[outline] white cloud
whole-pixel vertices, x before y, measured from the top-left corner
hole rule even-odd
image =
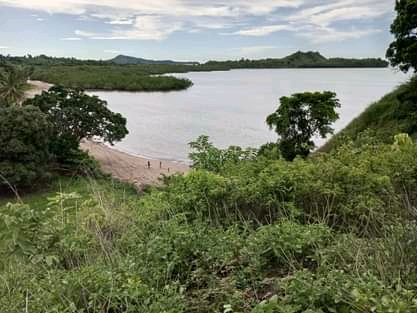
[[[133,19],[121,19],[117,20],[111,20],[105,23],[112,25],[132,25],[134,21]]]
[[[251,15],[261,15],[270,13],[279,8],[284,7],[298,7],[305,1],[301,0],[260,0],[256,1],[250,0],[216,0],[212,1],[192,0],[126,0],[122,1],[118,0],[101,0],[99,4],[94,0],[0,0],[0,4],[16,7],[49,12],[50,13],[83,14],[87,12],[104,11],[111,13],[124,11],[136,14],[147,14],[185,16],[234,16],[250,14]]]
[[[77,37],[64,37],[66,38],[62,38],[59,40],[68,41],[78,41],[82,40],[81,38]]]
[[[117,55],[124,54],[128,54],[132,53],[131,51],[127,51],[113,50],[104,50],[105,53],[114,54],[119,54]]]
[[[270,50],[272,50],[278,48],[277,46],[267,45],[263,46],[247,46],[233,49],[233,50],[238,51],[239,54],[243,56],[250,56]]]
[[[75,35],[82,37],[87,37],[87,38],[96,36],[98,34],[91,32],[90,32],[79,30],[75,30]]]
[[[84,37],[97,40],[161,40],[166,38],[170,34],[181,29],[182,25],[178,23],[166,23],[161,16],[140,16],[136,18],[132,29],[128,30],[114,30],[109,33],[97,33],[80,30],[76,30],[75,33],[78,36]]]
[[[294,26],[288,25],[266,25],[268,26],[263,26],[257,27],[241,30],[231,33],[224,33],[222,34],[229,35],[233,35],[252,36],[263,36],[271,34],[276,32],[283,31],[293,31],[296,29]]]
[[[10,47],[4,46],[0,46],[0,50],[10,49],[8,48]]]
[[[109,25],[112,29],[101,32],[85,30],[76,30],[74,34],[78,37],[100,40],[163,40],[173,33],[182,30],[191,33],[201,32],[205,30],[224,30],[219,34],[259,37],[282,31],[291,31],[312,41],[317,42],[324,40],[337,40],[337,38],[357,38],[376,33],[372,29],[350,30],[337,28],[335,22],[340,21],[361,20],[366,21],[373,20],[387,14],[392,14],[394,3],[388,0],[212,0],[104,0],[98,2],[94,0],[0,0],[0,5],[29,9],[39,12],[70,14],[77,15],[78,20],[98,20]]]
[[[325,26],[329,25],[335,21],[372,18],[378,17],[393,11],[393,4],[390,4],[389,1],[373,0],[364,0],[360,1],[356,0],[340,0],[338,1],[334,1],[326,4],[305,8],[294,14],[284,19],[285,20],[304,24],[311,23],[316,25]]]
[[[40,22],[42,22],[46,20],[43,18],[37,18],[36,20]]]
[[[343,40],[354,39],[370,36],[371,35],[382,31],[378,29],[365,29],[361,30],[357,29],[345,30],[338,30],[331,28],[327,28],[314,29],[306,30],[297,34],[298,36],[307,38],[314,43],[337,42],[342,42]]]

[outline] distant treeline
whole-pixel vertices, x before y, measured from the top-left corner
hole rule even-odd
[[[119,56],[111,60],[81,60],[73,58],[64,58],[50,57],[43,55],[33,57],[29,55],[21,57],[5,56],[0,55],[0,63],[9,63],[32,66],[34,70],[31,78],[68,87],[75,87],[85,89],[138,91],[161,91],[182,90],[192,86],[192,81],[185,79],[180,79],[168,76],[153,76],[155,75],[171,73],[181,73],[201,71],[225,71],[235,69],[290,68],[380,68],[388,66],[388,62],[379,58],[354,59],[336,58],[326,58],[317,52],[297,52],[284,58],[272,58],[257,60],[246,59],[223,61],[209,61],[202,64],[169,63],[136,64],[120,64],[120,60],[126,59],[130,62],[139,62],[143,59]],[[117,64],[112,60],[118,60]],[[153,60],[144,60],[148,62]]]
[[[170,76],[152,76],[148,73],[139,69],[137,66],[128,66],[110,65],[75,65],[71,66],[65,65],[57,65],[45,67],[40,67],[36,68],[31,78],[35,80],[39,80],[67,87],[74,88],[104,90],[137,91],[167,91],[182,90],[191,86],[192,82],[187,79],[180,79]]]
[[[161,62],[125,56],[119,56],[110,60],[81,60],[73,58],[65,58],[49,57],[45,55],[35,56],[28,55],[22,57],[4,56],[0,55],[0,61],[21,64],[36,66],[79,65],[140,65],[139,69],[146,72],[161,73],[220,70],[224,70],[240,68],[302,68],[337,67],[341,68],[350,67],[387,67],[390,63],[380,58],[367,58],[363,59],[343,58],[327,58],[323,56],[318,52],[300,52],[300,51],[283,58],[271,58],[256,60],[245,59],[222,61],[210,61],[200,64],[196,62],[189,64],[172,61],[159,61]],[[148,62],[157,62],[151,64]]]

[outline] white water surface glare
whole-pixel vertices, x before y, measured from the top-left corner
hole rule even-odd
[[[266,116],[277,109],[280,97],[306,91],[335,91],[341,103],[340,118],[334,125],[336,131],[340,130],[361,113],[368,106],[407,80],[410,76],[394,70],[386,69],[272,69],[238,70],[215,72],[195,72],[172,75],[191,79],[194,84],[189,90],[170,92],[135,93],[129,92],[105,92],[97,91],[89,92],[107,101],[110,109],[127,117],[129,134],[122,142],[116,144],[115,148],[129,153],[155,159],[162,159],[186,162],[190,151],[188,143],[205,133],[216,146],[223,148],[233,145],[245,147],[258,147],[265,143],[277,140],[277,135],[269,129],[265,122]],[[325,141],[316,139],[316,145],[320,145]]]

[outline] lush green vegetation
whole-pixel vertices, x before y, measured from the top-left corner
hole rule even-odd
[[[107,107],[107,103],[94,96],[90,96],[81,91],[55,86],[32,99],[24,100],[24,92],[27,78],[30,72],[27,68],[23,68],[19,66],[6,65],[0,68],[0,193],[13,191],[15,193],[27,189],[35,189],[44,186],[55,173],[63,173],[71,175],[85,173],[102,175],[97,171],[96,163],[80,150],[79,146],[82,139],[89,139],[96,136],[111,144],[124,138],[128,132],[126,128],[126,119],[119,114],[111,112]]]
[[[417,77],[374,105],[340,135],[330,151],[305,158],[296,157],[291,163],[283,159],[276,143],[264,144],[259,151],[232,146],[226,149],[215,148],[205,135],[190,143],[193,169],[189,174],[163,177],[164,185],[139,194],[130,186],[107,179],[71,178],[55,178],[49,190],[22,198],[9,198],[0,200],[0,310],[10,313],[32,312],[115,313],[133,312],[168,313],[208,312],[239,313],[401,313],[417,312],[417,228],[416,224],[417,190],[417,145],[407,133],[393,134],[401,131],[416,134]],[[73,107],[93,109],[109,114],[98,99],[87,98],[80,92],[57,88],[35,100],[33,106],[25,104],[21,107],[3,98],[0,124],[1,143],[10,148],[9,160],[21,162],[29,152],[36,161],[46,156],[48,113],[55,137],[63,134],[71,143],[80,139],[79,132],[91,133],[75,122]],[[315,130],[324,133],[329,132],[329,123],[338,117],[333,108],[339,103],[333,93],[306,93],[283,99],[284,110],[269,118],[270,124],[279,128],[299,128],[307,123],[316,123],[315,112],[301,109],[295,117],[288,113],[292,107],[306,109],[311,102],[324,109],[326,120]],[[123,137],[123,119],[117,119],[120,126],[103,130],[110,140]],[[299,142],[291,142],[294,150]],[[293,126],[287,119],[297,121]]]
[[[387,51],[386,55],[393,66],[398,66],[402,71],[406,72],[410,69],[417,70],[417,0],[397,0],[396,3],[395,8],[397,15],[391,26],[391,33],[395,36],[395,40],[390,45]]]
[[[18,66],[13,66],[9,64],[0,64],[0,101],[7,103],[15,103],[20,105],[24,95],[24,92],[29,89],[26,79],[33,73],[33,68]]]
[[[187,79],[180,79],[170,76],[152,76],[147,72],[136,66],[106,65],[77,65],[71,66],[66,65],[62,66],[52,66],[37,68],[31,78],[36,80],[40,80],[59,85],[71,88],[94,89],[107,90],[134,91],[168,91],[185,89],[191,86],[192,82]]]
[[[80,60],[73,58],[64,58],[50,57],[43,55],[33,57],[30,55],[21,57],[7,56],[0,55],[0,62],[9,62],[14,64],[29,65],[37,67],[87,65],[96,65],[96,66],[117,64],[118,65],[140,65],[132,68],[142,71],[156,73],[168,73],[197,71],[228,70],[238,68],[273,68],[336,67],[388,67],[388,62],[379,58],[352,59],[344,58],[327,58],[323,56],[318,52],[303,52],[299,51],[283,58],[272,58],[256,60],[245,59],[224,61],[209,61],[205,63],[189,62],[159,61],[148,60],[126,56],[119,56],[111,60],[104,61],[102,60]]]
[[[367,144],[358,147],[348,142],[331,153],[293,162],[252,157],[240,161],[229,149],[222,151],[207,144],[195,145],[194,157],[210,159],[210,153],[232,156],[218,165],[214,171],[206,171],[204,161],[187,176],[176,176],[165,179],[166,187],[152,190],[139,197],[130,187],[105,180],[101,181],[81,179],[56,181],[51,192],[22,199],[27,203],[4,204],[0,205],[0,278],[0,308],[8,312],[250,312],[258,313],[275,312],[359,312],[416,312],[416,256],[417,230],[415,225],[417,145],[407,140],[398,140],[396,145],[372,145],[372,138],[366,138]]]
[[[73,58],[55,58],[42,55],[34,57],[30,56],[19,57],[5,56],[0,56],[0,62],[21,65],[34,66],[34,71],[30,78],[72,88],[135,91],[162,91],[183,90],[193,85],[189,79],[180,79],[169,76],[162,76],[158,74],[177,73],[183,73],[197,71],[222,71],[234,69],[255,68],[304,68],[377,67],[387,67],[389,63],[381,59],[358,59],[326,58],[317,52],[297,52],[284,58],[273,58],[258,60],[241,59],[236,61],[209,61],[203,64],[179,63],[164,61],[154,62],[150,60],[136,59],[137,64],[131,64],[131,58],[125,56],[124,59],[129,58],[127,64],[119,64],[120,59],[116,59],[117,63],[111,61],[78,60]]]
[[[320,149],[322,151],[328,151],[344,142],[347,137],[354,139],[360,139],[363,133],[367,133],[375,138],[375,140],[383,142],[389,142],[394,135],[398,133],[408,133],[412,138],[417,138],[417,77],[413,77],[409,82],[400,86],[395,90],[388,94],[378,101],[372,104],[361,114],[351,122],[349,123],[347,127],[337,134]]]
[[[278,147],[282,155],[286,160],[291,161],[297,156],[307,157],[315,145],[313,141],[313,136],[318,135],[325,139],[328,134],[333,134],[332,124],[340,117],[335,109],[341,106],[334,92],[326,91],[324,92],[307,92],[294,94],[290,97],[285,96],[280,98],[280,104],[275,112],[271,114],[266,118],[266,122],[270,128],[275,130],[279,137],[278,142]]]

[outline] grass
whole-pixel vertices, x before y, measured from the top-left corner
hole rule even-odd
[[[186,176],[176,176],[167,181],[167,186],[138,195],[131,186],[108,179],[58,178],[49,189],[37,194],[22,196],[25,206],[12,198],[2,200],[0,206],[0,279],[5,283],[0,289],[0,309],[9,313],[32,312],[87,312],[91,313],[138,312],[181,312],[188,313],[234,312],[238,313],[303,312],[415,312],[415,301],[417,229],[406,213],[407,208],[401,200],[414,193],[417,187],[411,169],[416,167],[417,144],[407,143],[395,149],[388,145],[355,147],[345,145],[332,154],[295,162],[255,160],[236,163],[229,167],[224,164],[217,174],[203,170],[192,171]],[[247,212],[268,215],[269,219],[255,218]],[[417,201],[412,197],[407,199],[410,209]],[[11,200],[15,205],[3,205]]]
[[[81,196],[81,200],[89,199],[91,195],[95,195],[100,198],[102,194],[111,193],[116,201],[120,201],[124,198],[128,198],[137,197],[137,192],[135,188],[128,184],[119,182],[109,178],[104,178],[99,180],[95,179],[91,179],[84,177],[72,177],[60,176],[62,177],[57,177],[47,186],[42,190],[19,195],[0,196],[0,206],[5,205],[8,203],[18,203],[22,202],[33,207],[46,207],[48,204],[48,198],[54,197],[58,193],[76,193]]]
[[[417,75],[406,83],[400,86],[390,93],[386,95],[378,101],[370,105],[366,110],[353,120],[341,131],[326,143],[319,151],[324,152],[330,151],[344,142],[346,137],[356,140],[365,132],[367,132],[377,139],[383,142],[391,142],[395,134],[402,133],[407,133],[414,138],[417,136],[417,124],[416,120],[417,112],[416,100],[417,80]]]

